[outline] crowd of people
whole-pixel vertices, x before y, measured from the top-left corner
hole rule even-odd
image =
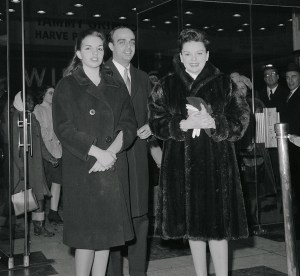
[[[264,166],[259,185],[260,196],[277,195],[279,205],[281,191],[277,150],[255,142],[255,113],[262,112],[264,108],[275,107],[280,114],[280,120],[289,124],[291,135],[300,136],[300,67],[291,63],[286,70],[287,87],[279,83],[279,72],[275,66],[265,66],[263,71],[266,88],[253,96],[252,81],[237,70],[227,75],[210,62],[210,42],[205,33],[196,29],[183,29],[178,37],[178,50],[173,59],[174,72],[159,80],[136,68],[131,62],[135,54],[135,34],[129,27],[119,26],[109,32],[108,42],[104,33],[94,30],[86,30],[79,35],[76,41],[74,56],[56,87],[44,86],[39,89],[37,105],[33,106],[32,93],[26,92],[26,112],[31,115],[33,155],[29,157],[28,181],[39,201],[39,208],[31,213],[35,234],[50,237],[55,234],[45,228],[45,198],[50,197],[49,222],[63,224],[63,243],[75,249],[75,266],[76,276],[100,275],[115,276],[123,275],[122,251],[128,250],[129,272],[130,276],[145,276],[147,269],[147,240],[149,224],[148,212],[149,182],[149,155],[159,169],[158,188],[154,235],[167,239],[184,239],[189,243],[197,276],[207,276],[206,245],[211,254],[216,276],[228,276],[228,241],[247,237],[257,209],[253,187],[247,190],[241,180],[243,169],[252,157],[257,158],[255,164]],[[22,189],[24,180],[22,151],[18,148],[19,138],[22,134],[18,125],[24,106],[21,91],[16,95],[11,108],[14,163],[14,190]],[[291,142],[289,146],[292,182],[296,200],[300,201],[300,190],[296,183],[300,169],[300,149]],[[107,45],[111,53],[111,58],[104,62],[104,53]],[[63,219],[58,212],[62,189]],[[5,118],[1,116],[1,129],[5,131]],[[2,115],[7,113],[10,108],[4,105]]]

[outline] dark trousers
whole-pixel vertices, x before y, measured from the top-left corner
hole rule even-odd
[[[148,228],[149,224],[148,215],[142,215],[144,216],[136,217],[132,218],[135,234],[135,238],[131,241],[126,244],[128,248],[128,252],[129,272],[130,276],[146,276],[147,264],[147,242]],[[123,264],[121,252],[122,248],[119,247],[111,249],[109,261],[107,271],[107,276],[118,276],[123,275]]]

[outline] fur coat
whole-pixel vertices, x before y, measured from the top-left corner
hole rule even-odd
[[[218,69],[208,62],[195,80],[187,73],[177,55],[174,59],[175,73],[165,77],[154,87],[149,100],[149,125],[154,135],[164,141],[163,150],[163,157],[159,182],[160,188],[155,230],[156,234],[166,239],[185,238],[195,240],[207,240],[236,239],[248,236],[248,231],[239,172],[233,143],[242,137],[249,123],[250,109],[245,99],[240,97],[238,93],[234,93],[229,79],[221,73]],[[199,97],[206,103],[216,125],[216,129],[210,129],[210,132],[202,130],[199,137],[192,138],[192,130],[183,133],[179,125],[180,121],[187,118],[186,102],[188,96]]]

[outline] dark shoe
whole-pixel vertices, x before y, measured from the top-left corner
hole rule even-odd
[[[38,236],[43,235],[45,237],[53,237],[55,234],[46,229],[44,225],[43,226],[43,221],[33,221],[34,229],[34,235]]]
[[[48,215],[48,219],[50,223],[59,224],[63,224],[63,220],[62,219],[58,213],[58,211],[54,211],[50,209]]]

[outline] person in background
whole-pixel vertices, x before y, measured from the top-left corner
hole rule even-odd
[[[285,74],[287,85],[290,91],[289,95],[286,100],[281,113],[281,122],[289,124],[289,134],[293,136],[300,136],[300,72],[300,68],[296,63],[291,63],[287,66]],[[293,143],[289,141],[289,159],[290,163],[291,183],[293,191],[293,203],[294,207],[297,236],[299,239],[300,235],[300,203],[300,187],[299,183],[300,179],[300,148]]]
[[[42,235],[46,237],[50,237],[54,236],[54,233],[48,230],[45,226],[45,214],[44,210],[45,206],[44,201],[45,197],[51,195],[47,185],[43,164],[43,160],[45,160],[54,166],[56,165],[56,160],[48,151],[43,142],[41,132],[40,126],[33,113],[34,103],[31,91],[26,91],[26,111],[28,115],[31,116],[31,126],[28,130],[30,132],[28,136],[33,138],[28,140],[31,144],[32,154],[28,153],[28,184],[32,189],[39,203],[39,209],[32,212],[32,218],[34,229],[34,235]],[[12,116],[12,130],[13,152],[13,177],[14,187],[13,194],[25,189],[24,188],[24,170],[23,151],[23,147],[19,147],[19,142],[24,141],[22,128],[18,127],[18,121],[23,120],[23,105],[22,92],[18,92],[15,96],[13,103],[14,110]]]
[[[50,209],[48,214],[48,218],[49,222],[58,224],[62,224],[62,220],[58,212],[58,208],[60,197],[61,192],[62,174],[61,162],[62,150],[61,145],[55,134],[53,129],[52,112],[52,99],[54,91],[54,88],[46,85],[40,89],[39,93],[41,98],[40,103],[35,106],[34,111],[36,118],[39,122],[41,127],[42,138],[47,149],[57,161],[57,166],[53,167],[49,162],[44,162],[45,172],[48,184],[51,188],[51,198]]]
[[[105,36],[100,32],[93,30],[86,30],[79,34],[76,42],[74,57],[64,74],[64,78],[58,82],[53,98],[52,109],[54,131],[62,145],[62,167],[64,215],[63,241],[66,245],[75,248],[75,266],[76,276],[105,276],[110,248],[122,245],[134,237],[131,219],[130,206],[128,200],[128,164],[125,150],[131,145],[135,138],[137,129],[134,112],[129,95],[124,86],[101,68],[103,60],[105,45]]]
[[[156,228],[155,233],[165,239],[188,239],[197,276],[207,276],[206,243],[208,243],[214,266],[216,276],[228,276],[228,240],[246,238],[248,234],[248,229],[238,167],[233,143],[242,137],[249,123],[250,109],[245,99],[232,91],[230,81],[219,69],[209,62],[209,42],[205,33],[196,29],[183,29],[179,36],[179,53],[175,55],[173,60],[175,73],[164,77],[154,88],[149,99],[149,121],[150,129],[156,137],[164,142],[162,162],[160,176],[160,188],[158,212],[156,216]]]
[[[135,239],[127,244],[128,248],[129,272],[130,276],[145,276],[147,268],[146,256],[147,252],[147,238],[149,222],[148,217],[148,202],[149,182],[148,159],[147,154],[149,149],[157,165],[160,166],[161,160],[161,150],[151,133],[148,122],[147,100],[151,90],[151,84],[148,75],[144,72],[134,67],[131,63],[131,61],[135,53],[135,36],[133,32],[130,28],[123,26],[118,26],[110,32],[109,47],[112,52],[112,57],[105,64],[112,72],[114,77],[122,82],[127,89],[127,93],[130,95],[133,105],[138,128],[137,133],[137,137],[132,146],[127,151],[129,166],[130,198],[132,217],[135,235]],[[111,255],[108,272],[109,276],[116,276],[123,275],[122,266],[122,260],[119,247],[116,250],[111,252]]]

